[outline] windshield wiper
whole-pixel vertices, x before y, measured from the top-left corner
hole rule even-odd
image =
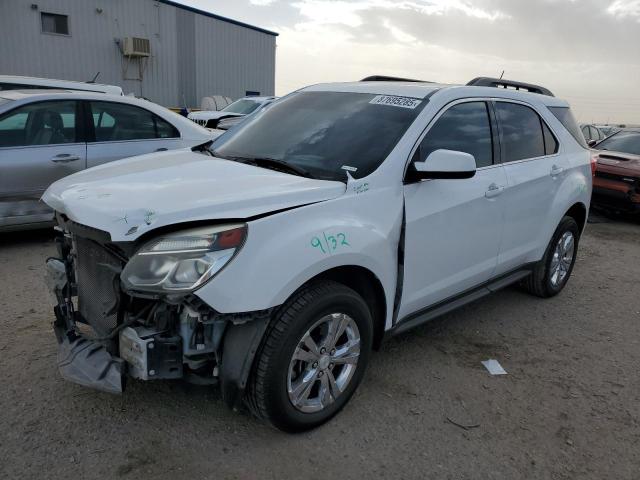
[[[266,168],[272,167],[276,167],[276,169],[284,169],[288,171],[297,175],[306,177],[313,178],[313,175],[307,170],[303,168],[285,161],[277,159],[265,157],[258,158],[253,158],[249,160],[252,161],[258,166]]]
[[[289,173],[292,173],[296,175],[311,178],[315,178],[310,172],[303,168],[289,163],[285,161],[278,159],[266,157],[253,157],[231,156],[223,155],[213,151],[214,156],[224,159],[250,164],[260,167],[278,170],[285,170]]]

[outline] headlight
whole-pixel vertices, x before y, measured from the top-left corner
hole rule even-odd
[[[161,236],[145,244],[127,263],[120,278],[128,289],[157,292],[169,292],[190,291],[202,285],[222,269],[242,246],[246,237],[247,227],[243,224],[191,229]]]
[[[216,128],[223,130],[227,130],[238,123],[240,122],[234,117],[230,117],[232,118],[223,119],[219,121]]]

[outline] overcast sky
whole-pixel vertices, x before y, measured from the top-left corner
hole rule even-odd
[[[277,39],[276,94],[281,95],[306,85],[326,81],[351,81],[373,74],[402,76],[448,83],[464,83],[477,76],[499,76],[504,69],[506,78],[542,84],[571,103],[577,117],[584,122],[640,122],[640,0],[180,0],[196,7],[276,31],[281,35]]]

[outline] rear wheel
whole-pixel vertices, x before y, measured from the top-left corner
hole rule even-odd
[[[572,272],[575,263],[580,230],[574,218],[566,216],[562,220],[554,233],[543,258],[535,267],[530,276],[523,280],[523,285],[527,291],[540,297],[547,298],[558,294],[565,286]]]
[[[373,328],[371,314],[365,302],[356,292],[341,284],[327,281],[306,287],[294,295],[278,312],[265,336],[254,370],[248,391],[247,404],[254,414],[285,431],[301,431],[313,428],[327,421],[342,409],[355,391],[363,376],[371,350]]]

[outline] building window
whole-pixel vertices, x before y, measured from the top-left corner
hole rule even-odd
[[[69,35],[68,16],[64,15],[41,12],[41,16],[42,30],[43,33],[50,33],[64,35]]]

